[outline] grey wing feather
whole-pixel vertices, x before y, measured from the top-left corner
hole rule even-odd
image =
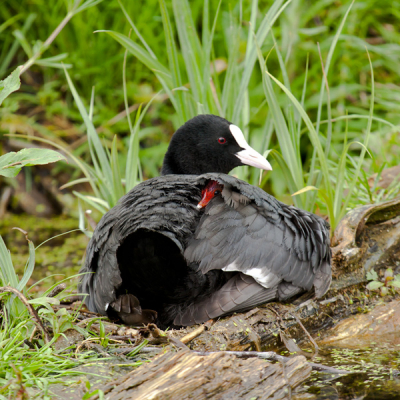
[[[321,297],[328,290],[331,279],[331,253],[329,243],[329,226],[325,221],[313,214],[294,207],[285,205],[263,191],[233,177],[219,174],[204,174],[198,180],[215,180],[224,185],[221,197],[214,198],[208,205],[192,239],[188,243],[184,255],[188,262],[197,262],[201,271],[205,273],[213,269],[221,269],[227,271],[237,271],[252,276],[258,283],[266,288],[272,288],[282,282],[292,285],[301,290],[311,290],[314,285],[317,297]],[[298,290],[286,290],[286,295]]]
[[[223,286],[209,297],[205,298],[198,302],[191,304],[180,312],[174,319],[174,324],[185,326],[203,322],[229,313],[242,311],[274,299],[277,294],[277,288],[267,290],[256,282],[252,277],[240,273],[235,275]]]

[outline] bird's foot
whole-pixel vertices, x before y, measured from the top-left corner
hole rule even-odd
[[[124,324],[129,325],[144,325],[155,322],[157,318],[157,312],[149,309],[142,310],[139,300],[135,296],[131,294],[125,294],[120,296],[113,302],[109,305],[118,317]]]

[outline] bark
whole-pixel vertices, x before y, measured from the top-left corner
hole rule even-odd
[[[241,399],[285,399],[290,398],[292,389],[308,378],[311,372],[311,367],[301,355],[290,359],[285,363],[272,364],[256,358],[240,359],[233,355],[220,352],[205,356],[200,356],[186,350],[176,353],[170,352],[157,356],[150,364],[146,364],[102,388],[107,399],[120,400],[134,399],[136,400],[193,399],[211,398],[216,400]]]

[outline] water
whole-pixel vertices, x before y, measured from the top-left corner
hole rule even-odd
[[[343,400],[358,399],[368,400],[375,399],[383,400],[390,399],[400,399],[400,334],[370,336],[366,339],[357,338],[352,341],[348,340],[344,343],[338,342],[334,345],[323,347],[317,356],[311,361],[341,369],[354,372],[347,375],[336,375],[313,372],[310,378],[298,390],[294,399],[299,400],[332,400],[339,399]]]

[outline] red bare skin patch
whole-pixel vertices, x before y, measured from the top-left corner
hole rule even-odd
[[[202,198],[200,202],[198,203],[197,208],[201,209],[205,207],[211,200],[213,198],[217,195],[221,194],[223,187],[224,186],[216,181],[209,181],[205,187],[202,191]]]

